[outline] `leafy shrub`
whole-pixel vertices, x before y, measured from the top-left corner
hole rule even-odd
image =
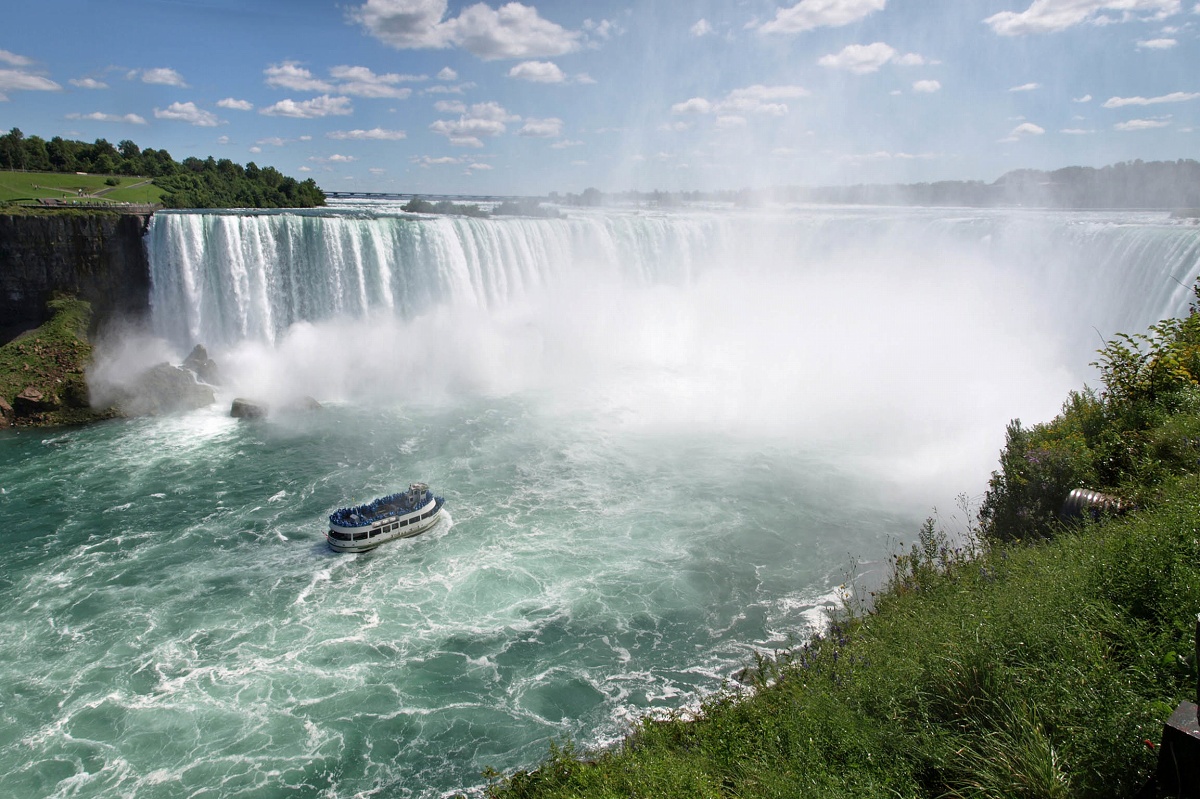
[[[1073,393],[1055,420],[1026,429],[1017,419],[1009,425],[999,471],[993,473],[980,513],[981,526],[987,536],[1000,541],[1051,536],[1058,526],[1057,511],[1072,488],[1088,486],[1139,501],[1168,475],[1200,471],[1200,420],[1188,421],[1188,414],[1200,414],[1200,308],[1194,302],[1187,317],[1160,321],[1143,334],[1118,334],[1099,351],[1096,363],[1103,388],[1099,393],[1087,389]],[[1200,284],[1193,290],[1200,303]]]

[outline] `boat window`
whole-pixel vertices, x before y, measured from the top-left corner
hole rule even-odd
[[[341,541],[347,541],[351,540],[351,535],[334,530],[329,530],[329,536],[334,539]]]
[[[364,532],[359,533],[354,533],[353,540],[357,541],[366,539],[368,537],[368,533]]]

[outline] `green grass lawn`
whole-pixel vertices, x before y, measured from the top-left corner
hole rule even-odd
[[[42,199],[85,199],[89,202],[102,202],[152,204],[160,202],[163,192],[160,188],[148,182],[149,178],[121,176],[115,176],[120,182],[116,188],[108,185],[104,182],[114,176],[89,174],[22,172],[0,172],[0,203],[8,202],[31,201]]]

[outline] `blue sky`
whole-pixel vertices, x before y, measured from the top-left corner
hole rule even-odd
[[[273,166],[296,177],[313,177],[325,190],[529,194],[584,190],[681,190],[995,178],[1008,170],[1200,157],[1200,0],[614,0],[522,2],[418,0],[55,0],[7,3],[0,35],[0,127],[51,138],[133,140],[142,146],[168,149],[175,158],[212,156]]]

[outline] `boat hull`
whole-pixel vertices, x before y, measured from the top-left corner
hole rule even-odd
[[[354,527],[345,527],[335,524],[331,524],[326,536],[329,545],[334,551],[352,553],[369,551],[387,542],[399,539],[413,537],[426,531],[435,525],[442,515],[444,500],[435,496],[428,504],[411,513],[382,519],[368,526]]]

